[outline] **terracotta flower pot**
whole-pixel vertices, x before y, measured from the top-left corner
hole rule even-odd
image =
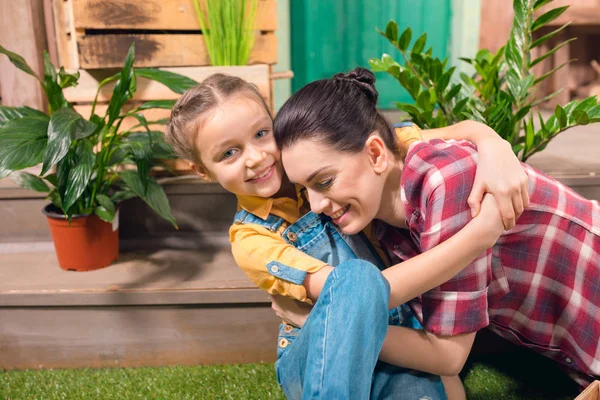
[[[115,224],[107,223],[95,215],[88,215],[74,216],[70,223],[57,207],[51,204],[44,207],[43,212],[47,217],[57,256],[60,267],[66,270],[85,271],[97,269],[108,266],[118,258],[119,249],[118,230],[118,212],[115,216]]]

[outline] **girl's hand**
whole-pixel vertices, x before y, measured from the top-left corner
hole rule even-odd
[[[312,308],[310,305],[288,297],[277,295],[271,295],[272,307],[278,317],[279,317],[288,324],[301,328],[304,324]]]
[[[468,203],[474,217],[480,212],[480,207],[484,193],[491,193],[495,198],[502,217],[504,229],[508,230],[514,227],[516,220],[529,204],[528,177],[523,167],[514,154],[509,143],[494,134],[478,142],[479,163],[477,169],[473,188],[468,199]]]

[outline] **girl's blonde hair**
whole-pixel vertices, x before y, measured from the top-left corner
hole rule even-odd
[[[234,94],[247,94],[264,106],[272,120],[270,111],[257,86],[238,77],[218,73],[210,76],[198,85],[188,90],[178,99],[173,108],[165,135],[167,141],[179,156],[195,163],[200,163],[200,156],[196,151],[194,144],[195,134],[202,119],[217,106],[223,103]]]

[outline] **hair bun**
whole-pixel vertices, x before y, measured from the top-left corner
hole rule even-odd
[[[364,93],[376,104],[378,97],[378,93],[374,85],[376,79],[374,74],[370,71],[361,67],[359,67],[347,73],[339,73],[334,76],[335,80],[352,82],[357,85],[361,90]]]

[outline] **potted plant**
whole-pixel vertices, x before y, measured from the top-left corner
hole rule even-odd
[[[100,82],[99,89],[110,82],[117,81],[105,115],[95,114],[97,95],[93,103],[91,115],[88,119],[77,113],[63,95],[63,89],[77,85],[79,73],[69,74],[62,67],[57,71],[45,53],[43,78],[38,77],[22,57],[0,46],[0,50],[16,67],[38,79],[48,99],[48,114],[26,107],[0,107],[0,179],[10,175],[21,187],[46,193],[51,203],[43,209],[48,219],[60,267],[71,270],[89,270],[107,266],[118,257],[118,210],[120,201],[139,195],[155,212],[176,226],[166,194],[150,173],[154,160],[172,156],[161,132],[150,130],[149,125],[167,121],[147,121],[140,111],[153,108],[172,108],[174,100],[160,100],[147,102],[129,111],[124,111],[123,106],[136,92],[136,77],[142,77],[158,81],[179,94],[197,83],[183,76],[164,71],[134,68],[134,45],[132,44],[120,72]],[[139,124],[127,130],[120,129],[121,123],[128,117],[136,118]],[[41,164],[41,174],[35,175],[21,170]]]
[[[544,149],[550,141],[562,132],[572,127],[600,121],[600,107],[595,96],[579,101],[574,100],[563,106],[557,105],[552,116],[545,120],[535,106],[558,94],[560,90],[542,99],[536,98],[536,90],[542,82],[564,65],[560,65],[540,76],[534,74],[533,67],[550,56],[572,39],[563,42],[536,58],[532,57],[532,51],[555,36],[571,23],[566,24],[536,39],[533,34],[564,13],[568,6],[551,9],[539,15],[539,10],[553,0],[513,0],[514,20],[508,43],[495,54],[485,49],[480,50],[474,59],[461,59],[473,65],[476,71],[473,76],[462,73],[458,82],[454,78],[455,67],[448,66],[448,59],[442,60],[432,55],[432,48],[425,50],[427,38],[426,33],[420,36],[411,47],[412,32],[410,27],[400,33],[396,22],[390,20],[384,32],[379,31],[401,54],[404,60],[404,66],[397,62],[388,54],[383,54],[381,58],[368,60],[374,71],[384,71],[394,76],[415,100],[415,104],[397,103],[397,107],[409,114],[414,123],[423,128],[434,128],[446,126],[467,119],[473,119],[487,124],[512,145],[514,151],[523,162],[533,154]]]

